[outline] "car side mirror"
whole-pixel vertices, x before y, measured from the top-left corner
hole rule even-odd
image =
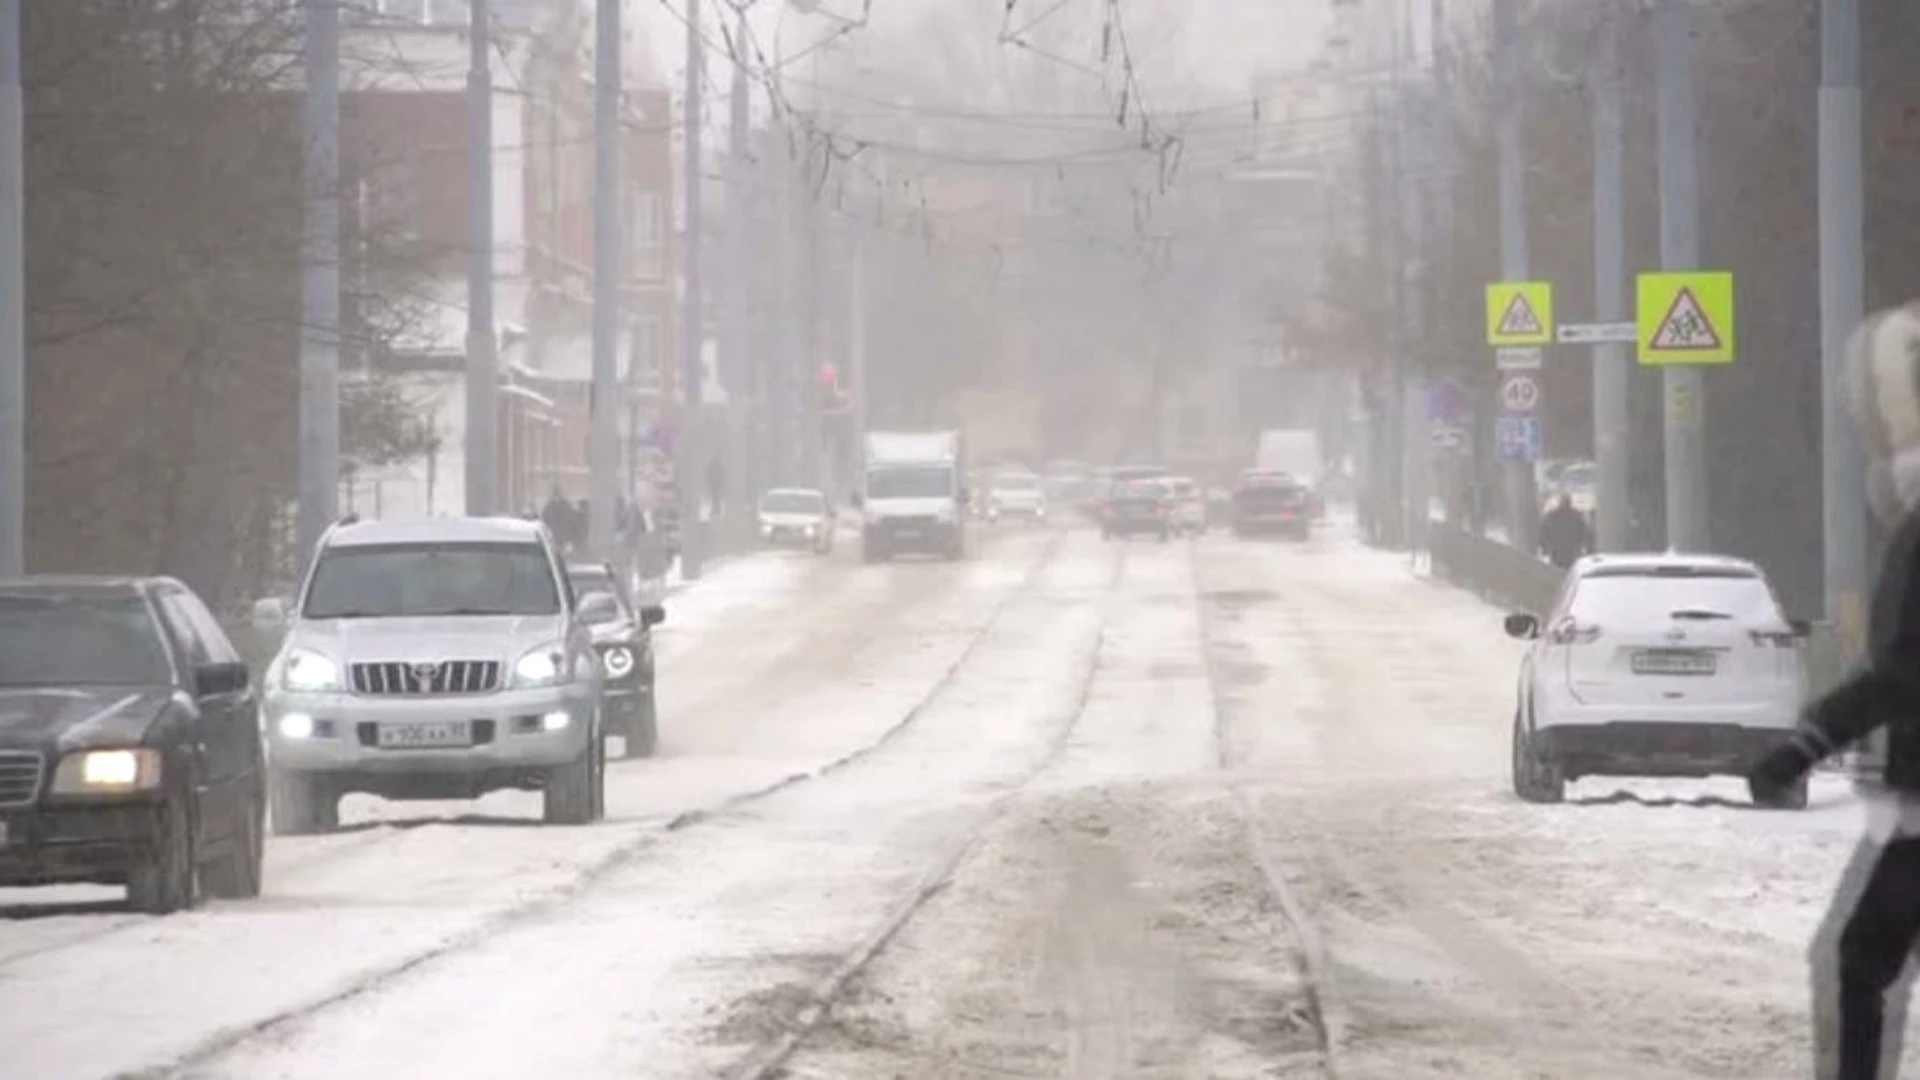
[[[1812,635],[1814,628],[1813,622],[1806,619],[1789,619],[1788,624],[1791,631],[1796,637],[1805,638]]]
[[[268,597],[257,600],[253,605],[251,615],[252,626],[259,630],[278,630],[284,627],[288,620],[288,601],[283,597]]]
[[[603,592],[594,592],[584,596],[578,604],[577,617],[586,625],[601,625],[617,621],[620,613],[617,601],[611,593]]]
[[[1503,623],[1506,634],[1510,637],[1520,640],[1533,640],[1539,636],[1539,619],[1534,615],[1522,613],[1506,615]]]
[[[640,612],[642,626],[649,628],[659,625],[666,620],[666,612],[664,606],[656,604],[643,607]]]
[[[249,686],[250,674],[247,665],[241,662],[203,664],[196,666],[193,673],[195,693],[199,696],[213,696],[240,693]]]

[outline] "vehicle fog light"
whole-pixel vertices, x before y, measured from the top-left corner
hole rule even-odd
[[[279,721],[279,731],[285,737],[291,739],[306,739],[312,737],[315,731],[315,723],[311,716],[301,713],[289,713],[282,716]]]
[[[548,732],[557,732],[565,729],[570,724],[570,716],[566,711],[556,710],[544,714],[541,720],[542,728]]]

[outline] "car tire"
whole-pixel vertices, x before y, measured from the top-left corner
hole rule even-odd
[[[198,876],[196,863],[193,807],[187,796],[174,795],[159,807],[157,837],[154,845],[141,862],[129,870],[126,886],[129,905],[135,910],[147,914],[164,915],[192,908],[198,900]]]
[[[603,808],[604,758],[604,739],[595,737],[589,738],[587,748],[574,761],[548,769],[543,796],[543,821],[548,824],[565,825],[586,825],[596,820]]]
[[[1513,726],[1511,768],[1513,792],[1524,801],[1539,804],[1551,804],[1564,802],[1566,781],[1563,772],[1557,765],[1539,760],[1534,752],[1520,713],[1516,711]]]
[[[1762,798],[1753,790],[1753,785],[1749,782],[1749,794],[1756,806],[1771,810],[1798,811],[1807,809],[1809,802],[1809,778],[1804,776],[1800,780],[1785,790],[1770,798]]]
[[[299,836],[331,832],[339,828],[338,812],[339,796],[322,777],[295,772],[278,772],[271,776],[269,782],[269,811],[274,836]]]
[[[231,850],[207,865],[202,872],[202,881],[209,896],[221,899],[254,899],[261,895],[263,883],[263,862],[266,807],[264,798],[258,798],[240,814]]]

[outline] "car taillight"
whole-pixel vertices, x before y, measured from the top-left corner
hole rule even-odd
[[[1770,645],[1775,647],[1789,649],[1796,648],[1798,637],[1790,631],[1765,631],[1755,630],[1750,632],[1753,645],[1762,647]]]
[[[1548,636],[1549,642],[1556,645],[1587,644],[1596,641],[1601,633],[1599,626],[1583,626],[1570,622],[1565,622],[1553,629]]]

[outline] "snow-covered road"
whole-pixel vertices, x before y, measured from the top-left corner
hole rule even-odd
[[[306,1078],[737,1077],[1281,1077],[1656,1080],[1806,1076],[1804,947],[1860,823],[1846,786],[1827,779],[1806,814],[1752,812],[1733,785],[1581,783],[1566,806],[1522,805],[1507,792],[1506,758],[1517,650],[1481,601],[1412,576],[1404,559],[1357,549],[1336,530],[1307,544],[1103,542],[1087,532],[1007,530],[967,562],[861,566],[851,553],[744,557],[675,593],[661,646],[662,755],[612,767],[607,823],[584,829],[539,828],[534,798],[506,792],[475,805],[350,802],[342,834],[272,843],[267,897],[158,920],[127,915],[85,889],[1,893],[0,972],[0,1080],[111,1077]]]

